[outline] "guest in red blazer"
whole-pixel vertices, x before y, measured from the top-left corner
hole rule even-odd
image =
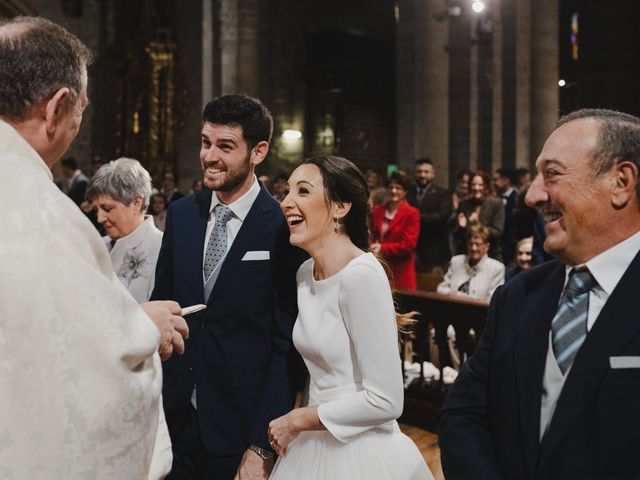
[[[386,182],[387,194],[387,203],[375,206],[372,211],[371,220],[372,234],[374,241],[371,245],[371,250],[375,253],[380,253],[389,264],[393,278],[392,283],[395,288],[413,290],[417,289],[414,255],[414,251],[418,239],[420,226],[419,210],[413,207],[405,200],[409,186],[409,180],[407,176],[395,171]]]

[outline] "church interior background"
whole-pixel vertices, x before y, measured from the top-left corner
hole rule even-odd
[[[640,4],[637,0],[432,0],[326,0],[322,2],[281,0],[0,0],[0,16],[42,15],[66,26],[93,50],[96,60],[90,69],[89,106],[79,135],[70,152],[87,172],[94,157],[109,160],[126,155],[140,160],[156,178],[168,167],[177,170],[183,192],[201,175],[198,159],[201,107],[214,96],[230,93],[246,93],[261,98],[275,116],[275,130],[270,155],[259,174],[286,171],[310,154],[337,154],[355,161],[360,167],[385,173],[390,164],[409,170],[416,158],[430,156],[439,170],[439,183],[450,186],[459,168],[493,170],[502,166],[530,168],[559,115],[581,107],[606,107],[640,115],[640,50],[636,33]]]

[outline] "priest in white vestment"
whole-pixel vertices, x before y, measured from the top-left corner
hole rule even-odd
[[[171,338],[178,352],[182,346],[178,340],[179,306],[165,301],[140,307],[114,275],[107,249],[86,216],[53,183],[50,168],[62,156],[77,133],[87,101],[85,69],[91,54],[79,40],[59,26],[41,18],[21,18],[0,21],[0,168],[2,183],[0,190],[0,424],[0,476],[3,480],[72,479],[98,479],[137,480],[162,478],[171,466],[171,450],[160,400],[162,374],[157,349],[161,336]],[[44,67],[39,63],[44,58],[60,63],[60,68]]]

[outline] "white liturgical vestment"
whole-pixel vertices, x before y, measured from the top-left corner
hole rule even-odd
[[[35,151],[10,125],[0,120],[0,473],[2,480],[73,479],[157,479],[167,473],[171,463],[171,450],[160,402],[162,378],[160,360],[157,354],[159,332],[152,321],[137,304],[114,274],[109,254],[96,230],[73,202],[54,185],[51,172]]]

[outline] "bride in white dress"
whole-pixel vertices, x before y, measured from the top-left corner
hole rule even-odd
[[[402,412],[404,393],[398,349],[396,316],[389,282],[384,270],[373,254],[368,253],[368,193],[364,177],[355,165],[345,159],[334,157],[317,157],[306,160],[289,178],[289,192],[281,204],[290,226],[290,242],[308,252],[311,258],[301,266],[297,274],[299,315],[294,328],[293,339],[310,372],[309,406],[296,409],[270,423],[269,434],[271,445],[280,456],[270,478],[279,480],[318,479],[334,480],[359,479],[428,480],[433,478],[415,444],[399,430],[396,420]]]

